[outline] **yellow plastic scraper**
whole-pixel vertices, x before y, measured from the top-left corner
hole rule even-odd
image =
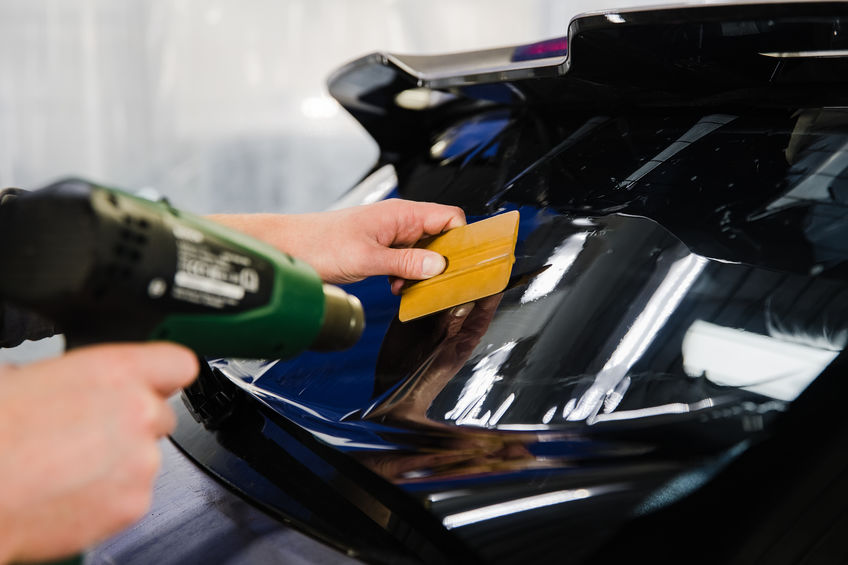
[[[402,290],[398,317],[402,323],[461,304],[492,295],[504,290],[508,283],[515,258],[514,253],[518,233],[519,211],[512,211],[451,230],[443,234],[420,241],[418,246],[437,252],[446,258],[447,264],[444,272],[432,278],[410,284]]]

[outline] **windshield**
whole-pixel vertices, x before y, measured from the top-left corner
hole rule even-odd
[[[845,348],[848,300],[843,272],[846,253],[843,191],[848,188],[846,114],[842,109],[798,109],[742,114],[688,111],[613,116],[555,110],[545,114],[494,110],[459,121],[435,136],[429,149],[398,165],[399,185],[393,195],[462,205],[472,221],[507,210],[518,210],[521,217],[513,278],[507,290],[495,296],[405,324],[396,319],[398,303],[383,279],[368,280],[348,288],[362,299],[367,316],[365,335],[353,350],[331,354],[307,354],[290,361],[261,363],[222,361],[217,365],[286,414],[344,449],[359,452],[421,443],[425,428],[438,435],[448,430],[550,433],[582,438],[622,438],[639,428],[642,440],[672,444],[683,435],[688,449],[727,447],[762,431]],[[526,466],[557,464],[535,457],[520,457]],[[418,468],[406,472],[406,479],[442,471]],[[574,455],[573,445],[561,453],[548,453],[566,460]]]

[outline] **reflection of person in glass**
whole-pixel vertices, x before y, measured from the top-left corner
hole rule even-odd
[[[368,414],[368,419],[396,420],[419,425],[429,425],[433,423],[427,418],[427,411],[433,400],[469,358],[489,326],[503,295],[499,294],[457,306],[439,314],[404,323],[395,320],[389,328],[380,351],[375,374],[375,395],[384,394],[392,385],[406,378],[395,391]]]
[[[407,427],[445,428],[447,424],[435,422],[428,417],[428,411],[436,397],[465,364],[486,332],[503,297],[502,293],[457,306],[445,312],[406,323],[395,320],[386,334],[377,364],[375,379],[375,396],[389,395],[367,414],[366,419],[402,423]],[[475,474],[525,468],[529,462],[537,462],[524,445],[526,438],[521,434],[491,433],[487,431],[459,429],[451,425],[452,434],[423,436],[430,442],[428,452],[371,454],[361,456],[362,462],[380,474],[392,480],[411,479],[425,475]]]

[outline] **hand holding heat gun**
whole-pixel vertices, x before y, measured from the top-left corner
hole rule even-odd
[[[308,349],[323,350],[343,349],[354,344],[362,333],[365,318],[359,300],[339,288],[323,283],[313,268],[269,245],[218,224],[173,208],[167,201],[154,202],[73,178],[15,198],[0,208],[0,298],[52,318],[65,333],[69,347],[105,341],[171,340],[185,345],[204,357],[288,358]]]

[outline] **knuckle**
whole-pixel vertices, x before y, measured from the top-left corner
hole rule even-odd
[[[132,355],[125,347],[107,346],[96,350],[91,350],[89,353],[96,356],[96,363],[90,363],[92,377],[102,383],[112,385],[119,385],[130,380],[133,372],[135,363]]]
[[[176,428],[177,420],[175,413],[169,406],[165,405],[163,410],[161,410],[160,415],[161,419],[157,424],[157,429],[158,435],[167,435],[173,432]]]
[[[161,463],[161,453],[155,443],[149,449],[145,450],[145,454],[140,463],[140,471],[143,482],[146,482],[148,491],[151,486],[159,470]]]
[[[133,457],[128,460],[125,470],[125,476],[131,492],[136,491],[148,491],[152,489],[152,485],[159,470],[161,462],[161,455],[155,442],[149,441],[136,449]]]
[[[151,506],[152,500],[152,488],[134,489],[123,496],[118,509],[116,518],[121,529],[134,523],[144,516]]]
[[[412,275],[419,270],[419,264],[421,261],[413,251],[414,250],[404,249],[399,254],[399,271],[403,274]]]
[[[162,401],[151,392],[141,387],[138,387],[126,394],[123,411],[125,423],[128,432],[146,437],[159,436],[158,429],[162,426],[161,415],[164,411],[161,405]]]

